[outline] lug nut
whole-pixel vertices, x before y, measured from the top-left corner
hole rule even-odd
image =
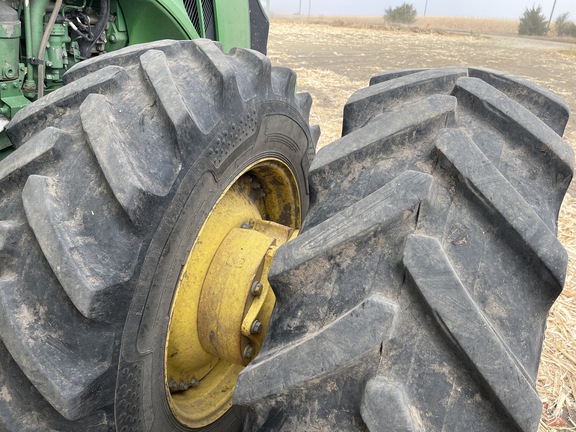
[[[178,385],[178,390],[183,391],[187,390],[188,388],[187,384],[183,381],[180,381]]]
[[[250,334],[253,335],[257,335],[261,333],[262,329],[262,323],[258,320],[257,319],[253,321],[253,322],[250,329]]]
[[[262,294],[263,286],[261,282],[259,281],[255,281],[252,285],[251,290],[251,294],[256,297],[260,296]]]
[[[244,359],[248,359],[252,358],[253,352],[253,345],[249,344],[245,347],[243,354]]]
[[[175,391],[179,388],[178,387],[174,379],[171,377],[168,382],[168,386],[170,390]]]
[[[245,229],[251,229],[254,227],[255,221],[252,219],[250,219],[250,220],[241,224],[240,228]]]
[[[190,381],[189,384],[190,387],[197,387],[199,385],[199,381],[193,376]]]

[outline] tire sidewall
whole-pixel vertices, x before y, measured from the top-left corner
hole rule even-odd
[[[143,257],[142,269],[125,324],[119,362],[115,401],[117,430],[168,431],[188,431],[192,430],[179,423],[170,410],[165,392],[164,355],[171,305],[180,274],[201,227],[218,199],[238,176],[253,164],[263,159],[275,158],[284,162],[294,173],[300,193],[300,206],[303,220],[308,207],[308,192],[307,177],[313,145],[307,123],[293,105],[283,101],[260,101],[246,106],[241,115],[225,116],[209,135],[210,143],[199,158],[191,164],[176,188],[165,213]],[[199,430],[212,431],[241,431],[245,415],[243,408],[235,407],[212,425]],[[246,137],[240,126],[246,124],[246,116],[256,118],[254,133]],[[224,159],[222,136],[230,136],[232,144],[224,143]]]

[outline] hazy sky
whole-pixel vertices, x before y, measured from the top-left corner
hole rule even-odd
[[[544,15],[549,17],[555,0],[384,0],[380,1],[376,0],[270,0],[270,8],[273,13],[286,14],[298,13],[300,9],[302,14],[307,15],[309,5],[311,5],[311,15],[349,15],[372,16],[382,16],[388,7],[396,7],[405,2],[410,3],[417,9],[419,16],[424,15],[424,9],[427,1],[427,7],[426,16],[465,16],[503,18],[519,18],[527,7],[538,4],[542,5]],[[570,12],[571,18],[576,21],[576,0],[556,0],[556,7],[554,11],[554,17],[564,12]]]

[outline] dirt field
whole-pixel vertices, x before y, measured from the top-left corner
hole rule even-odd
[[[576,45],[499,36],[495,37],[387,30],[379,28],[353,28],[342,25],[335,26],[304,22],[272,21],[269,52],[273,65],[289,66],[297,71],[299,91],[311,92],[314,100],[311,122],[321,124],[322,130],[321,147],[340,137],[342,107],[350,95],[356,90],[366,86],[370,77],[379,71],[409,68],[463,65],[482,66],[509,72],[549,88],[561,96],[572,108],[576,110]],[[559,236],[571,256],[565,291],[551,312],[538,383],[538,389],[545,407],[540,431],[576,430],[576,405],[574,400],[576,393],[576,186],[574,181],[561,209]],[[576,117],[570,119],[565,138],[576,149]]]

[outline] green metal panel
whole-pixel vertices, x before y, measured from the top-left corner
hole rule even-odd
[[[118,0],[127,24],[130,45],[161,39],[191,39],[200,37],[191,22],[188,16],[182,0]],[[216,25],[216,37],[223,45],[224,50],[227,51],[233,47],[241,47],[250,48],[250,14],[247,0],[213,0]],[[205,21],[202,12],[201,1],[197,0],[201,24]]]
[[[200,37],[189,18],[182,0],[120,0],[119,3],[125,18],[128,31],[130,45],[161,39],[194,39]],[[234,47],[250,48],[250,13],[247,0],[214,0],[214,14],[216,21],[216,39],[222,42],[225,52]],[[201,23],[205,22],[202,13],[201,1],[197,0]]]
[[[247,0],[214,0],[214,9],[216,20],[216,29],[217,39],[222,42],[224,51],[228,52],[231,48],[236,47],[250,48],[250,14]]]
[[[164,39],[175,39],[179,40],[199,38],[187,14],[182,0],[164,0],[160,1],[152,0],[121,0],[119,3],[125,19],[128,30],[130,45]]]

